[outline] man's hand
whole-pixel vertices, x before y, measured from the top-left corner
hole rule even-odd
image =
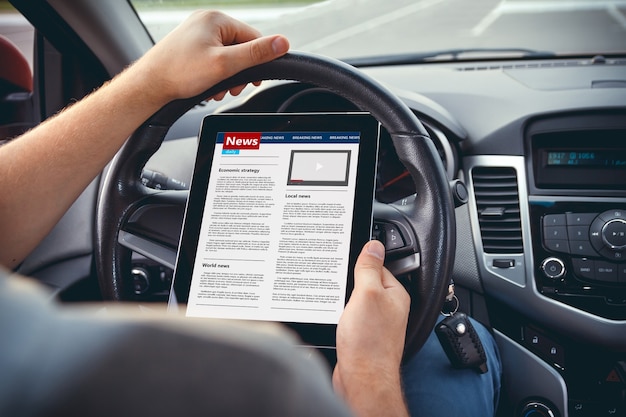
[[[0,264],[13,268],[21,262],[47,234],[85,188],[111,159],[123,143],[147,118],[172,100],[198,95],[217,83],[248,67],[267,62],[285,54],[290,46],[287,39],[279,35],[262,37],[254,28],[218,12],[196,12],[137,61],[106,85],[59,114],[0,149],[0,189],[13,191],[0,197]],[[234,94],[240,93],[244,85],[229,90]],[[220,100],[227,92],[223,92],[213,97]]]
[[[362,250],[355,267],[355,283],[353,292],[338,325],[337,332],[337,363],[333,376],[333,384],[336,390],[348,403],[358,416],[376,416],[387,415],[401,416],[408,415],[402,393],[400,378],[400,365],[403,353],[410,302],[410,297],[404,288],[383,265],[385,250],[383,245],[377,241],[370,241]]]
[[[145,75],[145,79],[158,86],[165,102],[175,99],[191,97],[201,93],[215,84],[237,73],[246,68],[267,62],[284,55],[289,50],[289,42],[284,36],[276,35],[264,37],[255,29],[218,11],[197,11],[154,46],[135,66],[137,71],[142,71]],[[245,86],[238,86],[229,91],[234,95],[238,95]],[[223,92],[212,98],[221,99],[227,92]]]

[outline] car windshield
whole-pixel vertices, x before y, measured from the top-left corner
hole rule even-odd
[[[293,49],[324,54],[342,59],[395,55],[407,61],[420,61],[479,57],[534,56],[538,54],[578,55],[622,53],[626,51],[626,0],[386,0],[329,0],[321,1],[291,0],[206,0],[132,0],[133,5],[156,42],[194,10],[200,8],[218,9],[250,24],[267,34],[280,33],[289,36]]]

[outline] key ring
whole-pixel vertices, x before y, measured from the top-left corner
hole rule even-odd
[[[450,299],[446,299],[443,306],[442,307],[441,314],[446,317],[449,317],[453,315],[458,311],[460,303],[459,300],[456,295],[453,294],[451,298]],[[454,307],[451,309],[446,308],[447,304],[454,302]]]

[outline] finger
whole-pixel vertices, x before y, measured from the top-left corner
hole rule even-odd
[[[383,265],[385,253],[385,249],[382,243],[373,239],[364,246],[355,264],[354,283],[355,291],[362,287],[373,286],[382,286]]]
[[[258,38],[244,43],[242,43],[228,46],[229,58],[233,65],[234,72],[238,72],[246,68],[268,62],[281,56],[288,52],[289,48],[289,41],[283,36],[277,35]]]
[[[246,88],[247,84],[245,85],[241,85],[230,89],[229,91],[231,95],[236,96],[238,95]]]
[[[227,91],[223,91],[221,92],[216,94],[210,97],[209,100],[221,101],[224,98],[227,93]]]
[[[398,293],[396,297],[407,298],[409,294],[404,287],[388,269],[383,266],[385,254],[385,247],[380,241],[372,240],[365,245],[359,257],[355,266],[355,290],[357,286],[372,285],[382,286],[386,290],[393,290]]]

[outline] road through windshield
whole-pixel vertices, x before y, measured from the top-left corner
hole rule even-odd
[[[613,53],[626,51],[626,0],[396,0],[382,2],[378,0],[328,0],[307,5],[230,7],[220,7],[225,11],[257,27],[264,33],[283,33],[289,37],[294,49],[325,54],[339,58],[431,51],[444,49],[501,48],[523,48],[567,54],[590,53]],[[137,3],[140,15],[157,40],[176,24],[171,9],[161,11],[143,8]],[[178,11],[181,20],[188,11]]]
[[[282,33],[288,36],[294,49],[324,54],[338,58],[347,58],[456,49],[495,48],[521,48],[567,54],[601,54],[626,52],[626,0],[391,0],[383,2],[376,0],[337,0],[315,1],[299,0],[293,3],[285,3],[280,0],[240,0],[235,7],[229,2],[178,0],[133,0],[138,13],[155,40],[159,40],[194,10],[198,8],[219,9],[256,27],[264,33]],[[16,43],[28,56],[32,56],[32,29],[26,20],[4,6],[0,11],[0,32]],[[0,5],[8,5],[5,0],[0,0]]]

